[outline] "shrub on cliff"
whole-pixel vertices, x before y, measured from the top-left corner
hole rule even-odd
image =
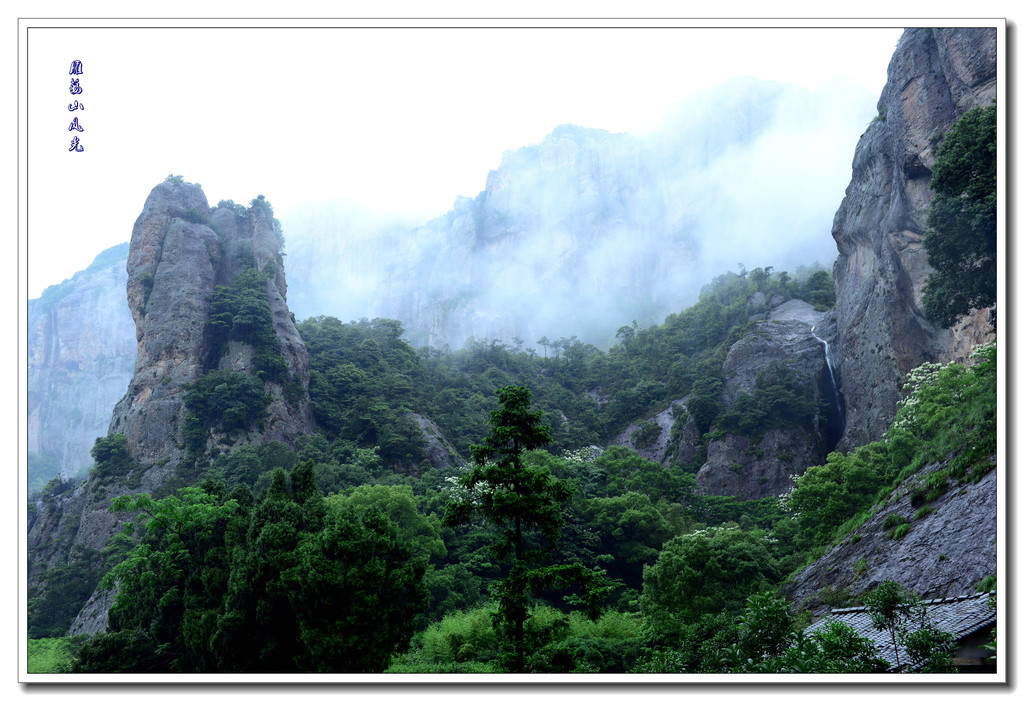
[[[940,146],[934,167],[931,186],[935,194],[930,206],[923,244],[928,254],[928,262],[936,270],[928,279],[925,287],[924,312],[929,319],[944,327],[950,327],[972,310],[993,305],[996,300],[997,113],[994,105],[970,109],[951,127]]]
[[[184,402],[189,413],[186,420],[185,437],[191,453],[200,452],[208,430],[216,428],[230,433],[248,429],[263,418],[269,399],[264,392],[264,384],[256,378],[246,374],[219,369],[199,377],[187,391]]]

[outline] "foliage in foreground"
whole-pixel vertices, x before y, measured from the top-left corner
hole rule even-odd
[[[202,488],[190,487],[157,501],[145,494],[116,498],[112,508],[119,513],[138,513],[137,523],[145,529],[139,545],[104,578],[105,586],[119,585],[106,633],[93,638],[81,648],[74,672],[142,671],[189,672],[370,672],[383,670],[393,654],[405,648],[413,632],[415,616],[427,606],[423,580],[427,559],[399,539],[399,528],[383,512],[346,503],[340,496],[329,503],[317,488],[311,461],[295,467],[289,481],[283,470],[277,470],[263,498],[256,504],[244,486],[227,495],[222,483],[207,481]]]
[[[598,618],[602,609],[602,599],[609,591],[602,574],[579,563],[545,564],[543,559],[557,547],[564,521],[561,515],[562,506],[572,498],[572,486],[553,478],[545,467],[527,464],[523,453],[540,447],[551,440],[549,428],[541,422],[541,411],[531,411],[529,388],[510,385],[497,391],[500,408],[491,414],[491,429],[483,445],[473,447],[474,468],[463,477],[461,485],[465,491],[462,497],[448,503],[444,523],[451,527],[468,524],[476,514],[503,530],[491,549],[497,560],[511,565],[508,574],[492,586],[491,593],[497,605],[494,621],[499,634],[499,665],[509,671],[524,672],[529,648],[526,630],[531,600],[550,588],[575,589],[575,597],[593,618]],[[539,538],[532,543],[529,537],[535,533]]]
[[[57,637],[55,638],[29,638],[27,645],[27,672],[31,674],[35,673],[46,674],[71,673],[77,647],[77,642],[67,637]]]

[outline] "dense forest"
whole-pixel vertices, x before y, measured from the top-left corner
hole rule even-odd
[[[972,365],[924,366],[908,377],[907,397],[883,439],[810,468],[784,497],[747,500],[701,493],[694,480],[702,455],[649,460],[610,439],[632,422],[640,422],[633,447],[646,441],[643,419],[685,394],[704,444],[724,429],[753,435],[821,412],[800,394],[784,364],[762,373],[753,392],[727,409],[721,398],[724,352],[753,328],[747,303],[758,292],[779,303],[797,297],[825,310],[835,302],[832,281],[826,271],[741,270],[716,277],[696,304],[648,329],[625,324],[607,352],[571,338],[538,339],[539,352],[521,341],[473,340],[460,350],[413,349],[395,320],[308,319],[298,325],[310,358],[309,395],[320,431],[290,448],[276,441],[213,455],[200,451],[202,431],[243,429],[268,401],[255,377],[210,369],[188,391],[190,455],[162,492],[117,498],[110,508],[136,519],[101,552],[86,552],[44,573],[29,600],[29,636],[34,662],[49,671],[102,672],[616,672],[881,671],[886,665],[866,641],[839,623],[809,637],[801,633],[809,614],[791,609],[778,590],[782,582],[864,521],[874,504],[925,464],[944,463],[920,496],[922,519],[935,495],[989,471],[995,446],[995,348],[980,348]],[[265,334],[268,318],[249,270],[215,295],[217,338],[246,340],[257,347],[258,372],[276,377],[285,372]],[[99,581],[117,590],[107,632],[88,639],[64,637],[74,616]],[[95,441],[91,479],[138,479],[123,437],[116,434]],[[949,650],[935,631],[906,630],[932,642],[915,648],[928,670],[948,668]],[[433,421],[449,460],[428,459],[422,417]],[[54,479],[37,498],[51,499],[73,486]],[[912,601],[912,592],[896,591],[895,601]]]

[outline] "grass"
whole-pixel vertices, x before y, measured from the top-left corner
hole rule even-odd
[[[56,638],[28,639],[27,644],[27,671],[31,674],[43,674],[66,673],[70,672],[75,652],[75,646],[68,637]]]

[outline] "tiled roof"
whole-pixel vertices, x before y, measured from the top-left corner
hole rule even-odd
[[[996,621],[996,610],[988,604],[991,598],[991,593],[982,593],[941,599],[924,600],[927,610],[927,620],[941,630],[950,633],[958,640]],[[854,607],[850,608],[833,609],[829,615],[811,624],[805,632],[809,634],[822,628],[829,619],[840,621],[850,626],[860,635],[873,641],[880,657],[888,660],[895,670],[896,657],[893,651],[891,633],[886,630],[878,631],[873,625],[865,607]],[[905,663],[907,658],[900,645],[900,659]]]

